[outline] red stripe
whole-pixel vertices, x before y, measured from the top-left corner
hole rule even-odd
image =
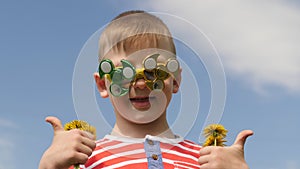
[[[183,149],[179,147],[173,147],[171,150],[185,154],[187,154],[195,157],[197,158],[201,157],[200,156],[198,152],[200,151],[197,151],[197,153]]]
[[[116,168],[119,169],[143,169],[148,168],[148,164],[144,162],[145,163],[140,163],[130,164],[120,167]]]
[[[193,159],[181,156],[182,155],[177,155],[166,153],[162,153],[163,158],[164,158],[174,161],[180,161],[187,162],[193,164],[198,164],[198,161],[196,161]]]
[[[96,168],[101,168],[114,165],[119,163],[126,162],[131,161],[129,160],[141,159],[145,159],[146,157],[145,158],[145,153],[140,153],[138,154],[134,154],[132,157],[131,155],[125,156],[117,156],[114,158],[110,160],[105,161],[102,163],[98,164]],[[86,164],[86,167],[89,167],[92,163],[90,164]],[[139,164],[138,162],[137,164]]]
[[[164,167],[164,169],[174,169],[175,166],[172,164],[167,163],[163,163]]]
[[[107,142],[103,143],[101,142],[97,144],[101,144],[97,146],[94,150],[95,152],[95,150],[99,150],[100,148],[105,147],[116,145],[122,143],[123,142],[119,141],[114,140]]]
[[[189,147],[191,149],[198,150],[199,151],[201,147],[199,145],[187,140],[184,141],[186,142],[180,142],[179,144],[185,147]],[[187,142],[189,143],[186,143]]]
[[[144,145],[142,144],[135,143],[133,144],[132,144],[117,148],[106,150],[97,154],[90,158],[86,164],[86,166],[88,166],[92,165],[92,163],[106,157],[113,155],[115,156],[115,159],[109,160],[110,161],[105,161],[103,165],[106,166],[108,165],[106,164],[112,165],[126,160],[133,159],[142,159],[146,158],[146,154],[144,152],[140,153],[136,153],[131,155],[126,155],[126,158],[119,156],[118,156],[115,154],[121,153],[128,152],[126,151],[140,150],[140,149],[144,150]],[[97,148],[97,149],[101,149],[102,145]]]
[[[186,164],[187,163],[178,162],[174,162],[174,166],[177,168],[184,169],[199,169],[199,164],[198,163],[194,165],[196,165],[197,166]]]
[[[198,151],[199,153],[200,149],[201,148],[193,146],[186,144],[182,142],[180,143],[179,144],[189,149],[196,150],[197,153],[184,149],[180,147],[177,147],[177,146],[164,143],[161,143],[161,148],[166,149],[173,150],[177,152],[183,153],[184,154],[188,154],[193,156],[197,158],[199,158],[200,157]]]

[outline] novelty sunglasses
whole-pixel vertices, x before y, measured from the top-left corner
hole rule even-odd
[[[174,58],[168,59],[166,63],[158,63],[157,60],[160,54],[153,54],[146,57],[143,61],[143,68],[137,69],[127,60],[123,59],[121,61],[122,66],[115,67],[113,63],[110,59],[105,59],[100,62],[98,70],[101,79],[105,77],[111,82],[110,87],[110,91],[112,95],[117,97],[126,95],[129,91],[130,85],[134,85],[138,79],[144,79],[147,87],[151,90],[160,90],[164,89],[165,85],[164,86],[164,81],[171,76],[171,75],[175,77],[178,73],[179,67],[179,62]]]

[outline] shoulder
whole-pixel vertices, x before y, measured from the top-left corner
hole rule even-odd
[[[198,154],[198,152],[201,148],[202,147],[198,144],[192,141],[186,139],[180,136],[178,136],[174,139],[164,139],[160,140],[162,148],[170,149],[178,151],[182,151],[187,152],[187,151],[194,152]]]
[[[200,148],[202,147],[199,145],[199,144],[189,140],[185,139],[182,141],[182,142],[188,145],[193,146]]]
[[[178,144],[180,144],[184,146],[192,149],[197,150],[199,151],[201,148],[202,147],[198,144],[192,141],[188,140],[184,139],[186,140],[183,140],[183,141]]]
[[[198,144],[189,140],[182,139],[181,141],[174,143],[171,144],[167,143],[161,143],[161,148],[167,150],[166,152],[171,152],[176,153],[187,154],[191,155],[195,157],[198,157],[201,146]]]

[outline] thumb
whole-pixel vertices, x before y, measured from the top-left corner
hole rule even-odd
[[[57,117],[49,116],[50,117],[46,117],[45,121],[51,124],[53,128],[54,132],[54,134],[59,131],[63,131],[64,129],[61,122]]]
[[[240,146],[243,150],[244,148],[244,146],[247,138],[252,135],[254,134],[252,130],[244,130],[240,132],[236,138],[236,139],[233,145]]]

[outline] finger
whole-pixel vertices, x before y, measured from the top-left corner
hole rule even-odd
[[[236,138],[236,139],[233,145],[241,146],[242,150],[243,149],[247,138],[252,135],[254,134],[252,130],[245,130],[241,132],[240,132]]]
[[[95,136],[92,134],[90,132],[78,129],[73,129],[68,132],[76,133],[86,138],[88,138],[92,140],[95,140]]]
[[[212,147],[210,146],[206,146],[208,147],[202,147],[199,152],[200,156],[202,156],[210,154],[212,150]]]
[[[202,165],[209,162],[209,156],[200,156],[200,158],[198,160],[199,165]]]
[[[70,160],[72,161],[70,161],[73,165],[78,164],[85,164],[88,159],[88,155],[85,154],[80,152],[77,152],[74,157],[74,158]]]
[[[91,133],[87,131],[85,131],[85,132],[90,139],[95,140],[96,140],[96,136]]]
[[[88,147],[92,150],[94,150],[96,146],[96,145],[95,141],[88,138],[83,138],[82,143]]]
[[[55,134],[57,131],[62,131],[64,130],[61,122],[58,118],[51,116],[47,117],[46,117],[45,121],[51,124],[53,128]]]
[[[92,154],[93,150],[92,148],[84,144],[80,144],[82,145],[76,146],[76,151],[86,154],[88,156],[90,156]]]
[[[214,169],[212,168],[210,163],[203,163],[205,164],[200,164],[199,168],[200,166],[200,169]]]
[[[88,133],[88,132],[77,129],[72,129],[74,130],[67,131],[72,133],[75,135],[73,136],[78,135],[81,137],[76,137],[80,143],[81,143],[91,148],[92,149],[94,149],[96,145],[95,141],[92,139],[91,139],[89,134]]]

